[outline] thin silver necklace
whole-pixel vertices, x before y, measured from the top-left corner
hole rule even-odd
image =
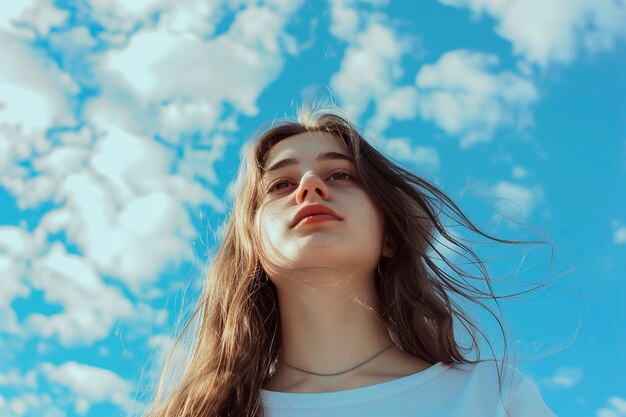
[[[334,373],[317,373],[305,370],[294,366],[289,364],[285,360],[281,361],[287,366],[305,373],[314,375],[319,376],[334,376],[341,375],[360,367],[364,365],[377,357],[386,351],[394,345],[393,341],[391,344],[390,344],[381,351],[377,353],[368,359],[346,370]]]

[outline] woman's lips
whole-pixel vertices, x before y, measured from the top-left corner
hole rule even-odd
[[[294,227],[307,217],[322,215],[328,215],[332,217],[337,220],[342,220],[342,217],[340,216],[334,211],[331,208],[319,203],[312,203],[301,207],[296,214],[293,221],[289,227]],[[325,219],[325,221],[329,219]]]
[[[306,224],[315,224],[328,221],[337,221],[339,220],[335,217],[331,215],[327,214],[316,214],[318,215],[313,215],[305,217],[301,220],[299,221],[297,225]]]

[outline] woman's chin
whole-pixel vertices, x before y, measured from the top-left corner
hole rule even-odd
[[[294,269],[308,268],[319,269],[321,270],[326,269],[344,272],[351,269],[360,269],[365,265],[371,264],[375,266],[377,258],[364,256],[363,252],[346,251],[341,248],[307,248],[306,250],[302,250],[292,256],[288,256]]]

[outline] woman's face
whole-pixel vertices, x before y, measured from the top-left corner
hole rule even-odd
[[[270,150],[265,163],[266,171],[263,177],[261,202],[256,219],[264,251],[272,263],[281,268],[288,268],[283,257],[294,267],[327,267],[349,271],[373,271],[381,255],[383,236],[383,217],[381,211],[356,180],[356,170],[351,157],[343,143],[328,133],[318,132],[306,132],[289,137],[279,142]],[[319,206],[333,211],[334,215],[305,217],[302,221],[297,222],[301,209]]]

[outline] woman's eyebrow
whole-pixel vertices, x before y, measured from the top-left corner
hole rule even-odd
[[[354,164],[354,159],[350,156],[342,153],[336,152],[324,152],[317,155],[316,161],[337,160],[346,160]],[[287,158],[279,161],[273,164],[264,171],[264,175],[270,172],[290,166],[299,164],[299,161],[295,158]]]

